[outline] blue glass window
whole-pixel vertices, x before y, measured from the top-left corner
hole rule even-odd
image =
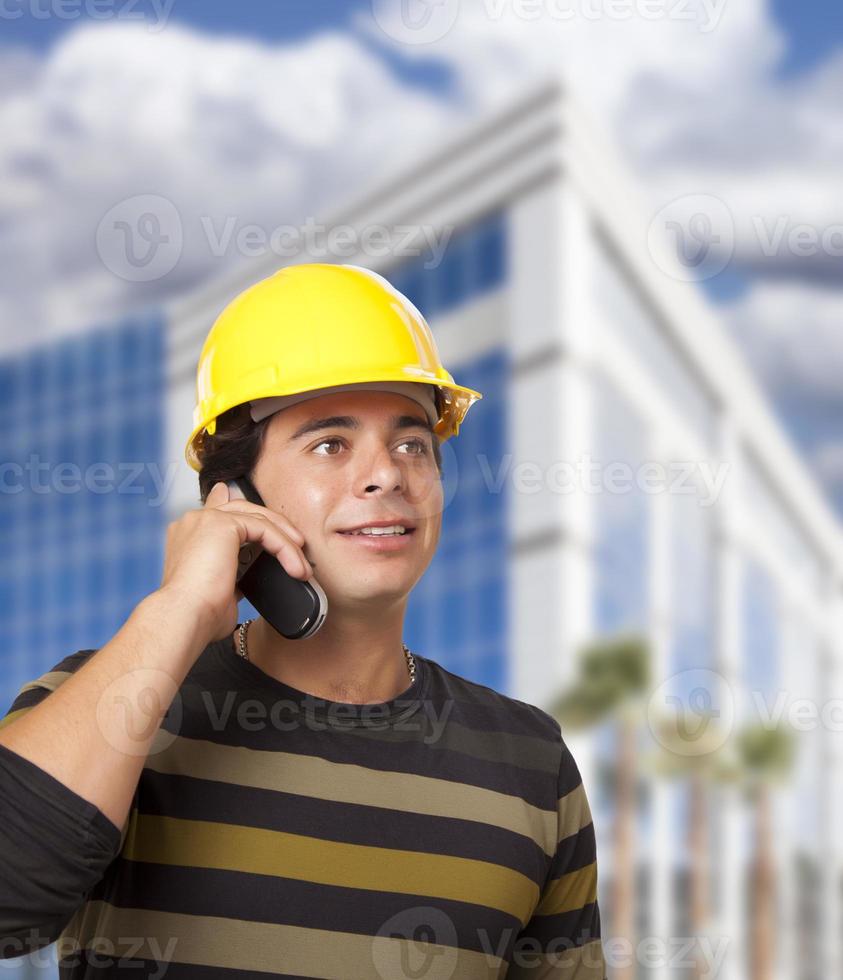
[[[649,566],[649,500],[633,479],[624,493],[611,493],[608,487],[611,474],[606,468],[619,462],[635,469],[646,457],[646,430],[643,422],[617,390],[605,379],[597,377],[594,389],[595,415],[595,462],[600,466],[598,473],[607,479],[597,479],[603,491],[594,496],[595,557],[596,575],[594,595],[596,624],[599,631],[607,633],[647,629],[649,595],[646,570]]]
[[[504,212],[495,212],[471,225],[455,231],[447,241],[443,252],[438,258],[430,251],[406,261],[386,273],[386,277],[418,307],[425,317],[431,318],[446,313],[499,286],[506,279],[506,222]]]
[[[17,354],[0,362],[0,409],[15,419],[14,440],[8,437],[5,456],[43,466],[18,478],[22,492],[4,494],[0,528],[10,569],[20,568],[19,577],[5,579],[2,597],[7,605],[16,596],[6,617],[11,641],[3,647],[0,695],[6,711],[22,685],[77,649],[102,645],[120,628],[128,610],[160,584],[166,509],[149,506],[151,481],[137,480],[142,492],[117,492],[126,470],[119,465],[128,459],[148,470],[154,464],[162,471],[164,365],[163,320],[154,316],[120,322]],[[91,492],[84,477],[93,464],[106,464],[105,493]]]
[[[743,660],[745,689],[772,702],[778,681],[779,637],[780,633],[776,590],[772,580],[767,572],[756,562],[748,560],[745,568],[743,599],[743,637],[744,655]]]
[[[498,350],[455,367],[452,372],[459,382],[482,392],[485,398],[471,407],[458,435],[443,446],[443,486],[457,488],[444,509],[439,547],[426,572],[409,597],[404,637],[409,646],[462,676],[502,691],[507,688],[506,611],[508,552],[505,493],[486,486],[477,456],[483,452],[493,473],[500,467],[507,440],[505,427],[506,384],[509,370],[505,352]]]

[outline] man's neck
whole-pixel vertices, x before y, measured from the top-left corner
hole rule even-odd
[[[248,629],[246,643],[249,660],[268,675],[287,685],[321,699],[355,704],[380,703],[395,698],[410,686],[410,678],[402,644],[403,610],[386,625],[379,616],[376,629],[371,622],[342,623],[337,616],[330,624],[327,620],[316,635],[303,640],[290,640],[280,636],[262,617],[253,621]],[[234,633],[235,649],[239,649],[239,630]]]

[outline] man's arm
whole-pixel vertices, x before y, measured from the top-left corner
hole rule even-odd
[[[101,811],[118,830],[125,822],[134,793],[154,736],[182,681],[206,644],[191,607],[160,589],[141,601],[114,637],[48,696],[0,729],[0,745],[34,764]]]
[[[175,691],[195,658],[196,634],[188,619],[154,594],[142,602],[113,640],[99,651],[85,650],[72,654],[20,691],[0,726],[0,959],[20,956],[53,942],[119,853],[128,822],[128,814],[150,743]],[[165,623],[169,642],[162,642],[160,625]],[[182,648],[173,642],[182,635]]]
[[[0,959],[22,956],[55,941],[73,914],[119,852],[122,835],[101,812],[38,767],[0,745],[0,855],[3,861],[0,876]]]
[[[253,542],[277,557],[289,574],[305,579],[313,574],[300,549],[304,538],[286,517],[244,500],[229,501],[228,486],[218,482],[207,497],[203,508],[188,512],[168,526],[162,586],[140,602],[115,636],[49,697],[0,731],[0,744],[36,764],[99,809],[119,828],[125,820],[146,758],[161,721],[189,670],[207,643],[235,629],[239,596],[235,586],[240,546]]]
[[[140,602],[115,636],[37,703],[19,702],[0,731],[0,747],[5,765],[0,768],[0,872],[4,877],[0,899],[0,943],[31,927],[39,930],[39,939],[65,924],[104,871],[122,834],[146,758],[165,715],[193,663],[209,642],[227,635],[236,626],[239,595],[235,586],[240,546],[253,542],[278,558],[290,575],[306,579],[313,574],[302,553],[303,536],[281,515],[246,501],[229,501],[226,484],[217,483],[200,509],[188,512],[168,527],[162,586]],[[16,956],[27,950],[7,951],[1,955]]]
[[[597,897],[596,841],[588,800],[578,768],[564,741],[557,783],[557,844],[538,903],[530,919],[519,933],[514,944],[507,980],[606,980],[606,967],[601,940],[600,916]]]

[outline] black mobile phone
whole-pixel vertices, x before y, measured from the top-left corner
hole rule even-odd
[[[280,634],[289,639],[303,639],[315,634],[325,621],[328,609],[327,597],[314,577],[307,582],[289,575],[275,555],[268,553],[256,543],[252,542],[241,546],[236,586],[266,621]],[[227,482],[231,498],[242,498],[262,506],[266,506],[250,479],[245,475]]]

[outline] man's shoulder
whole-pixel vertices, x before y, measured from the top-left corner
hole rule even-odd
[[[448,669],[434,659],[426,658],[431,669],[433,685],[439,697],[452,698],[456,706],[464,708],[466,712],[477,718],[485,718],[492,722],[498,722],[502,730],[515,735],[523,735],[548,741],[561,747],[562,738],[559,724],[553,716],[536,705],[508,695],[492,687],[467,678]]]

